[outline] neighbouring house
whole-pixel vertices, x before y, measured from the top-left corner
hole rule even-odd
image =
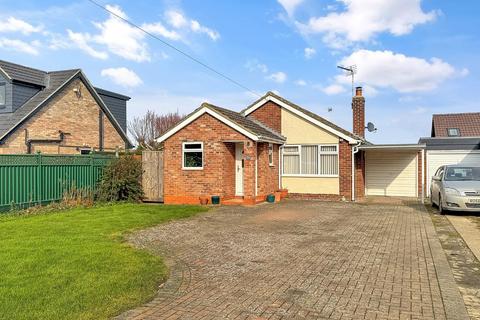
[[[440,166],[452,164],[480,165],[480,113],[437,114],[432,116],[432,126],[431,137],[420,138],[419,143],[425,145],[426,153],[426,160],[425,164],[426,168],[426,190],[430,190],[430,185],[432,177]]]
[[[33,153],[40,152],[48,154],[75,154],[88,153],[92,151],[114,151],[127,148],[131,146],[126,134],[126,102],[131,98],[113,92],[93,87],[81,69],[54,71],[48,72],[0,60],[0,154],[6,154]]]

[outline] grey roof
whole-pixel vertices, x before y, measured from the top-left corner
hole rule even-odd
[[[285,137],[269,128],[259,122],[246,117],[240,113],[227,109],[212,105],[207,103],[203,103],[201,107],[206,107],[210,109],[219,113],[235,123],[239,126],[257,136],[261,139],[266,140],[270,140],[279,142],[283,142],[287,139]]]
[[[10,113],[4,113],[0,114],[0,140],[10,131],[22,122],[22,120],[28,116],[47,99],[61,87],[71,78],[81,71],[78,68],[73,70],[57,71],[48,73],[49,82],[49,86],[40,91],[23,105],[14,112]]]
[[[127,144],[132,146],[126,134],[105,103],[98,94],[100,92],[105,95],[116,97],[125,100],[129,100],[129,97],[98,88],[94,88],[80,69],[65,70],[48,72],[0,60],[0,72],[4,73],[13,81],[18,81],[43,87],[42,89],[21,106],[13,112],[5,113],[0,113],[0,143],[9,134],[10,134],[28,118],[32,115],[61,88],[68,84],[70,80],[77,76],[80,77],[90,90],[94,98],[104,111],[107,116]]]
[[[9,62],[0,60],[0,68],[8,75],[10,79],[23,82],[37,85],[45,87],[48,73],[44,71],[24,66]]]
[[[423,137],[425,138],[420,138],[419,143],[426,144],[426,149],[429,150],[480,150],[480,137],[445,137],[439,138],[441,137]]]
[[[308,110],[301,107],[282,97],[270,91],[265,94],[265,95],[258,99],[246,108],[240,112],[244,114],[246,110],[247,110],[256,104],[260,101],[270,96],[271,96],[279,100],[293,108],[324,124],[356,140],[360,140],[366,142],[365,139],[351,132],[340,127],[320,116]]]
[[[94,87],[95,91],[100,94],[103,95],[112,97],[127,101],[131,99],[129,96],[127,96],[117,93],[111,91],[96,87]]]

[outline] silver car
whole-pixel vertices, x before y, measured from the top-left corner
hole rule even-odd
[[[480,166],[447,165],[440,167],[432,178],[430,194],[431,204],[437,206],[440,213],[442,214],[446,211],[471,211],[480,212]]]

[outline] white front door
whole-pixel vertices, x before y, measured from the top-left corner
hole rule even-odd
[[[243,143],[236,143],[235,162],[235,188],[236,188],[235,192],[236,196],[243,196]]]

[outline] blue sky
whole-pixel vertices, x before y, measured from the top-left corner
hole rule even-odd
[[[219,1],[213,0],[191,1],[97,1],[179,48],[261,94],[273,90],[288,99],[329,119],[347,129],[351,129],[351,95],[349,79],[335,67],[339,64],[358,66],[357,85],[363,85],[366,99],[366,118],[377,126],[378,132],[366,135],[374,143],[400,143],[417,142],[419,136],[429,136],[432,113],[443,113],[479,111],[477,91],[480,87],[478,55],[480,48],[477,14],[480,10],[480,1],[463,1],[461,6],[454,1],[385,0],[345,0],[329,1],[311,0]],[[239,110],[256,100],[255,95],[226,81],[117,19],[87,1],[0,1],[0,58],[46,70],[82,68],[94,85],[133,97],[128,106],[128,119],[144,114],[149,108],[160,113],[178,110],[187,114],[204,101]]]

